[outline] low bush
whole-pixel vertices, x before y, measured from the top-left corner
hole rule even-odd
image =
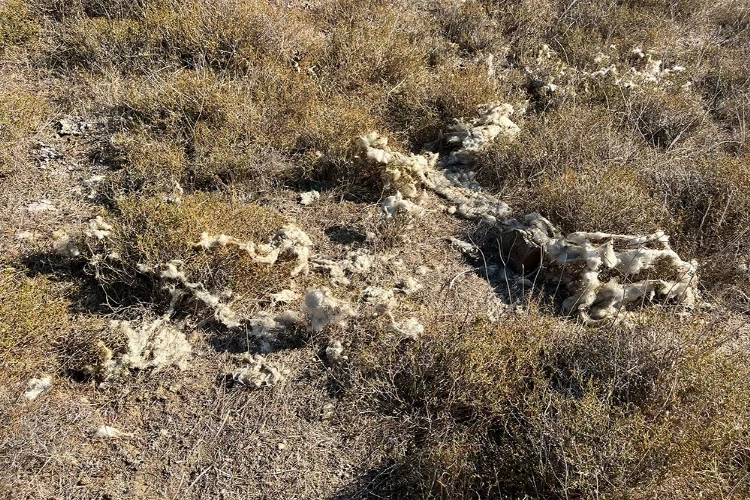
[[[6,175],[14,171],[19,158],[23,158],[26,154],[25,150],[31,143],[29,138],[43,122],[50,109],[50,104],[45,98],[24,89],[16,82],[8,82],[7,88],[0,89],[0,176]]]
[[[41,30],[41,25],[29,9],[27,4],[22,0],[10,0],[0,5],[0,55],[10,48],[27,44],[31,44],[38,40]]]
[[[17,377],[36,375],[37,371],[55,367],[54,346],[69,334],[72,328],[71,318],[68,312],[69,302],[49,280],[41,276],[30,278],[13,268],[0,269],[0,363],[3,367],[3,383],[15,382]]]
[[[718,496],[724,493],[747,494],[745,449],[749,443],[747,406],[750,396],[744,381],[749,374],[739,332],[698,321],[683,322],[659,313],[635,326],[596,331],[560,322],[533,311],[528,316],[512,317],[496,324],[480,319],[459,325],[438,320],[428,325],[425,337],[414,346],[373,341],[355,347],[352,394],[402,424],[396,428],[409,439],[392,450],[393,470],[379,494],[425,498],[551,498],[611,496],[648,497],[679,492],[687,496]]]
[[[161,288],[163,284],[153,276],[139,270],[138,265],[159,266],[178,259],[189,281],[202,283],[212,293],[233,292],[238,300],[238,307],[252,302],[270,290],[280,287],[279,277],[290,270],[283,263],[272,266],[254,263],[248,254],[229,247],[221,247],[207,251],[195,248],[204,231],[215,237],[223,233],[246,242],[266,243],[284,223],[278,212],[260,206],[237,203],[222,195],[197,193],[183,196],[180,203],[166,201],[160,197],[144,198],[133,196],[118,200],[116,208],[106,219],[113,227],[111,235],[93,246],[88,252],[100,255],[90,265],[113,305],[124,305],[136,300],[154,301],[163,305],[168,303],[168,294]]]

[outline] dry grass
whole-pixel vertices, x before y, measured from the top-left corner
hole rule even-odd
[[[30,142],[29,138],[41,124],[50,107],[46,99],[26,89],[19,81],[20,77],[16,74],[16,79],[9,78],[7,84],[4,89],[0,89],[0,176],[4,176],[12,172],[14,163],[19,163],[19,158],[24,154],[21,150],[23,146],[28,146]]]
[[[63,298],[48,280],[43,277],[28,278],[14,268],[5,268],[0,275],[0,359],[4,368],[4,383],[16,382],[18,378],[55,366],[52,347],[71,331],[71,318],[68,313],[69,302]]]
[[[348,139],[379,127],[395,139],[417,147],[434,138],[439,128],[454,117],[472,114],[476,106],[494,98],[499,85],[487,77],[484,61],[468,62],[460,59],[457,51],[413,9],[401,10],[394,5],[375,7],[376,15],[366,14],[351,2],[325,2],[310,11],[270,6],[264,2],[182,2],[177,9],[169,2],[157,2],[141,9],[125,9],[126,14],[92,18],[81,14],[69,15],[52,30],[54,51],[49,53],[50,63],[61,70],[95,75],[88,91],[123,131],[123,141],[153,141],[184,152],[183,169],[176,173],[169,168],[153,177],[176,174],[179,181],[206,188],[218,176],[225,182],[239,182],[253,175],[266,178],[283,172],[259,168],[273,150],[295,161],[306,178],[330,183],[358,179],[358,173],[330,167],[346,156]]]
[[[77,290],[75,285],[55,283],[43,276],[26,276],[16,269],[8,267],[0,275],[0,344],[0,362],[3,367],[2,381],[4,385],[10,387],[42,374],[51,375],[62,375],[79,371],[84,364],[90,363],[95,341],[106,336],[101,319],[87,314],[75,313],[72,298]]]
[[[42,254],[49,277],[23,275],[19,263],[57,227],[34,227],[40,241],[21,245],[14,267],[0,274],[0,358],[13,387],[0,395],[9,425],[0,429],[0,459],[7,470],[27,471],[14,485],[49,496],[210,496],[224,491],[272,496],[331,497],[346,483],[344,471],[359,456],[352,487],[389,498],[564,498],[743,497],[748,492],[747,334],[750,196],[747,116],[750,112],[750,10],[743,0],[457,2],[319,0],[310,3],[225,0],[0,0],[0,177],[12,172],[22,190],[22,169],[38,167],[32,141],[45,139],[65,154],[39,175],[33,201],[23,193],[6,197],[23,225],[36,216],[75,228],[99,212],[114,226],[112,236],[83,253],[120,256],[86,266],[106,293],[103,298],[84,285],[79,266]],[[498,143],[477,159],[478,178],[520,213],[539,211],[567,231],[591,230],[630,233],[667,229],[682,257],[700,259],[703,291],[715,300],[717,311],[678,319],[658,310],[633,325],[594,330],[563,320],[527,299],[530,311],[491,323],[482,317],[486,298],[450,290],[468,270],[447,261],[443,239],[464,227],[440,212],[416,220],[376,221],[376,202],[384,195],[381,174],[352,159],[351,139],[374,129],[389,137],[395,150],[410,151],[439,148],[441,133],[454,117],[474,116],[476,105],[503,100],[528,111],[515,119],[522,131],[517,141]],[[66,372],[80,370],[103,332],[101,316],[72,309],[106,310],[131,319],[164,312],[169,299],[159,283],[136,268],[181,259],[188,277],[216,293],[232,289],[240,309],[257,311],[271,293],[288,287],[289,265],[264,266],[226,248],[205,252],[192,247],[204,231],[263,243],[293,217],[329,257],[362,247],[384,258],[377,285],[388,286],[422,264],[431,268],[423,283],[452,297],[440,303],[426,291],[399,300],[398,315],[417,314],[428,330],[418,343],[396,341],[384,318],[357,318],[348,330],[323,332],[297,351],[274,354],[292,361],[291,392],[229,393],[218,381],[232,363],[225,351],[234,339],[218,339],[200,328],[194,333],[196,372],[183,375],[188,397],[172,391],[174,374],[140,375],[110,390],[77,383]],[[81,201],[81,209],[29,214],[25,206],[62,188],[75,188],[92,174],[107,173],[94,199]],[[666,69],[681,64],[686,70],[629,87],[586,74],[615,63],[621,77],[645,66],[633,49],[653,52]],[[38,412],[12,405],[13,393],[40,370],[57,375],[61,389]],[[89,418],[134,426],[133,445],[88,442]],[[50,128],[63,112],[98,124],[82,137],[54,137]],[[350,363],[326,368],[319,348],[327,338],[344,340]],[[345,403],[334,432],[320,417],[333,392]],[[262,434],[276,424],[301,446],[296,455],[278,448],[279,436]],[[356,301],[369,276],[358,275],[335,293]],[[318,206],[297,206],[297,190],[322,190]],[[55,446],[67,447],[86,460],[75,466]],[[336,437],[336,448],[320,453],[327,432]],[[319,277],[300,278],[298,290],[325,281]],[[180,184],[185,190],[181,203],[168,202]],[[2,232],[11,247],[20,225]],[[479,268],[473,284],[490,292]],[[358,441],[374,434],[385,438],[382,443]],[[555,53],[548,58],[539,49],[544,43]]]
[[[32,44],[38,40],[41,29],[38,19],[33,16],[27,4],[21,0],[9,0],[0,5],[0,53],[28,44]]]
[[[275,266],[253,263],[248,254],[228,247],[206,251],[194,248],[204,231],[214,235],[226,234],[244,241],[266,243],[285,222],[276,211],[259,206],[239,203],[225,196],[214,194],[199,193],[184,196],[179,204],[156,198],[129,197],[118,200],[116,209],[107,219],[113,224],[113,235],[100,243],[91,243],[90,251],[106,256],[113,252],[120,256],[117,260],[105,259],[91,269],[103,287],[112,305],[131,305],[134,300],[159,301],[167,299],[167,294],[151,276],[138,271],[137,265],[160,266],[174,260],[180,260],[188,280],[205,284],[209,291],[219,293],[231,290],[238,296],[238,306],[252,304],[269,292],[285,285],[278,280],[284,271],[289,272],[290,267],[280,264]]]
[[[746,406],[750,397],[744,386],[748,375],[744,346],[747,333],[703,321],[681,322],[659,314],[632,328],[593,331],[560,322],[537,310],[495,325],[480,319],[460,323],[440,321],[430,323],[424,339],[414,346],[369,342],[357,345],[351,377],[350,403],[356,407],[366,402],[395,420],[402,446],[392,453],[394,470],[376,492],[391,497],[450,498],[499,497],[589,498],[604,496],[694,495],[746,494],[744,450],[748,443]]]

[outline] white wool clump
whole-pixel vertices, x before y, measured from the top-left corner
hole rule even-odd
[[[671,249],[668,238],[662,231],[642,236],[620,235],[606,233],[576,232],[563,237],[553,229],[550,223],[536,214],[527,217],[527,222],[536,222],[526,230],[526,236],[544,250],[546,259],[553,268],[547,274],[566,286],[571,295],[562,304],[567,314],[578,314],[586,321],[593,322],[620,317],[628,305],[635,303],[678,302],[689,308],[696,306],[697,296],[697,262],[683,260]],[[577,274],[571,274],[569,270],[576,263],[583,263],[585,267]],[[604,271],[612,277],[602,282],[601,275]],[[643,279],[639,279],[644,272],[648,272]]]
[[[348,360],[348,356],[344,355],[344,347],[340,341],[336,340],[329,343],[325,351],[326,357],[329,362],[333,364],[342,362]]]
[[[634,88],[646,84],[667,86],[671,84],[668,77],[675,73],[680,73],[686,70],[685,66],[675,65],[670,68],[664,68],[662,60],[655,57],[652,52],[644,52],[640,47],[636,47],[631,50],[631,54],[636,58],[637,64],[622,71],[614,64],[603,67],[593,72],[580,72],[583,76],[597,79],[610,78],[615,85],[625,88]],[[593,60],[598,64],[607,62],[611,59],[600,52]],[[565,67],[570,72],[577,72],[575,68]]]
[[[310,205],[316,201],[320,198],[320,194],[317,190],[312,190],[307,192],[301,193],[299,197],[299,203],[306,206]]]
[[[346,276],[344,269],[340,262],[329,259],[318,258],[312,261],[312,267],[316,270],[328,273],[332,284],[337,285],[345,286],[350,284],[350,280]]]
[[[393,290],[374,286],[368,286],[363,290],[363,294],[362,296],[365,302],[374,306],[375,308],[375,315],[377,316],[388,313],[390,311],[396,308],[397,302]]]
[[[478,117],[468,121],[457,119],[447,132],[447,144],[459,147],[451,153],[445,165],[473,165],[474,156],[491,142],[500,136],[514,141],[520,132],[520,128],[510,119],[514,112],[514,107],[508,103],[487,103],[478,109]]]
[[[257,354],[253,355],[246,354],[241,359],[247,366],[238,369],[230,374],[231,379],[236,383],[246,387],[259,389],[259,388],[275,386],[283,382],[290,372],[281,365],[278,366],[268,361],[262,356]]]
[[[38,233],[30,231],[21,231],[17,233],[16,232],[15,239],[21,241],[34,240],[38,237]]]
[[[340,285],[345,286],[351,284],[346,274],[364,274],[368,273],[374,264],[374,257],[363,250],[354,250],[348,252],[342,260],[338,261],[327,259],[318,258],[311,261],[313,269],[326,272],[330,275],[331,281],[334,285]]]
[[[240,241],[235,239],[227,235],[221,234],[217,236],[210,236],[208,232],[203,232],[199,241],[193,245],[195,247],[199,247],[205,249],[210,249],[219,246],[223,247],[230,243],[240,246],[245,244]]]
[[[242,321],[242,323],[246,328],[249,335],[260,343],[260,348],[261,352],[267,353],[272,351],[272,343],[277,341],[279,333],[297,325],[304,325],[304,320],[299,312],[295,311],[285,311],[277,316],[267,312],[261,312],[250,318]]]
[[[57,254],[69,257],[78,257],[81,253],[74,239],[62,230],[58,230],[53,233],[53,251]]]
[[[373,131],[356,139],[355,144],[361,151],[360,157],[370,164],[384,166],[383,176],[386,187],[402,192],[402,195],[408,198],[413,198],[417,196],[419,186],[424,179],[427,170],[434,168],[437,156],[433,154],[423,155],[405,155],[401,153],[392,151],[388,145],[388,138]]]
[[[412,202],[403,198],[403,196],[399,190],[395,195],[387,197],[381,207],[380,217],[387,219],[391,219],[400,213],[410,213],[420,215],[424,214],[424,209]]]
[[[98,428],[94,434],[94,437],[100,439],[114,439],[131,436],[133,434],[125,433],[114,427],[103,425]]]
[[[537,52],[536,60],[537,64],[541,64],[545,59],[550,59],[557,54],[546,44],[542,44]]]
[[[261,350],[268,352],[270,349],[270,343],[276,340],[278,332],[284,330],[286,326],[275,317],[267,312],[262,312],[257,315],[248,319],[246,323],[250,330],[249,332],[253,337],[261,342]]]
[[[431,190],[449,202],[448,212],[498,228],[513,241],[504,257],[525,273],[538,269],[540,264],[545,265],[545,274],[566,286],[570,294],[564,306],[569,313],[576,313],[589,322],[614,317],[625,307],[638,301],[648,302],[658,300],[679,302],[691,307],[696,301],[697,291],[696,262],[684,262],[669,246],[667,237],[662,233],[644,237],[613,235],[602,233],[574,233],[565,237],[547,220],[537,214],[530,214],[522,224],[509,218],[511,211],[507,204],[491,195],[484,193],[473,172],[466,169],[472,163],[476,154],[499,135],[511,141],[519,134],[519,127],[509,119],[515,109],[508,104],[491,103],[481,107],[479,117],[467,122],[460,119],[449,131],[447,142],[457,148],[446,158],[436,158],[431,154],[406,156],[389,150],[387,139],[373,132],[357,139],[356,143],[361,149],[360,157],[369,163],[383,168],[387,184],[399,190],[383,203],[382,214],[389,219],[400,212],[413,212],[419,207],[404,198],[417,196],[419,186]],[[683,71],[683,67],[661,70],[662,62],[647,54],[636,53],[647,65],[640,74],[659,78],[672,72]],[[540,49],[537,65],[555,63],[558,75],[564,75],[566,67],[549,47],[544,46]],[[478,251],[476,246],[450,237],[451,243],[466,253],[475,255]],[[610,76],[620,83],[617,67],[613,65],[588,76]],[[572,276],[565,264],[585,262],[584,271]],[[658,273],[652,277],[632,283],[632,278],[645,270]],[[602,283],[599,276],[602,271],[616,272],[620,275]],[[596,58],[603,63],[608,59],[602,54]],[[557,91],[557,87],[547,84],[548,91]],[[629,281],[620,285],[618,278]]]
[[[451,236],[447,238],[447,241],[454,247],[461,251],[462,253],[473,256],[479,252],[479,248],[473,244],[459,239]]]
[[[169,279],[182,280],[187,280],[187,278],[183,271],[180,269],[184,262],[180,260],[173,260],[168,263],[164,265],[162,270],[159,274],[160,277]],[[142,269],[148,269],[146,266]]]
[[[600,64],[608,62],[610,60],[610,56],[607,55],[600,51],[594,57],[594,61],[596,64]]]
[[[280,258],[297,259],[297,264],[292,271],[292,276],[308,271],[310,251],[313,245],[307,234],[294,224],[288,224],[280,229],[267,245],[256,245],[252,242],[243,242],[227,235],[212,236],[204,232],[195,247],[208,250],[217,247],[235,246],[240,251],[246,251],[255,262],[273,264]],[[229,329],[242,327],[244,320],[219,296],[208,292],[202,283],[190,282],[181,268],[182,261],[172,261],[155,269],[146,265],[139,265],[139,271],[149,273],[157,272],[160,278],[177,282],[181,287],[171,285],[167,287],[173,297],[173,303],[186,293],[213,310],[215,319]],[[285,294],[277,298],[291,301],[295,299]],[[257,336],[265,341],[266,334]],[[257,326],[249,325],[255,330]]]
[[[298,263],[291,272],[291,276],[295,276],[301,273],[307,274],[309,271],[309,257],[313,246],[313,242],[305,232],[295,224],[287,224],[280,229],[274,236],[270,244],[274,249],[278,250],[279,258],[296,259]]]
[[[524,71],[534,83],[535,90],[544,95],[549,95],[553,93],[575,96],[577,86],[582,86],[585,92],[592,91],[588,80],[602,80],[624,89],[632,89],[644,86],[665,88],[672,86],[671,75],[685,71],[685,66],[675,65],[670,68],[664,68],[662,60],[656,57],[652,51],[645,52],[639,46],[630,50],[632,65],[618,67],[612,56],[606,53],[610,50],[617,52],[617,46],[612,46],[594,55],[592,60],[599,68],[593,71],[582,70],[574,66],[570,66],[556,53],[544,44],[540,49],[534,65],[523,67]],[[552,82],[557,78],[564,86]]]
[[[231,292],[226,292],[219,295],[208,292],[202,283],[190,282],[182,269],[182,261],[174,260],[164,265],[153,267],[145,265],[137,266],[140,272],[154,274],[160,278],[171,282],[164,286],[172,296],[172,305],[167,315],[171,314],[176,303],[183,297],[188,296],[202,304],[212,311],[215,320],[229,329],[236,329],[244,327],[249,334],[261,342],[261,348],[266,351],[270,351],[270,342],[276,341],[276,333],[286,328],[292,324],[300,324],[304,322],[292,312],[287,311],[278,316],[273,316],[267,313],[262,313],[250,318],[243,318],[232,309],[231,305],[225,302],[231,297]],[[275,302],[291,302],[297,298],[297,294],[290,290],[285,290],[271,296]]]
[[[482,192],[481,187],[475,180],[475,173],[471,171],[456,171],[442,170],[433,175],[429,176],[430,186],[433,191],[454,205],[449,211],[471,220],[484,220],[491,225],[509,216],[511,212],[507,204],[493,196]]]
[[[361,149],[363,150],[365,159],[370,163],[387,165],[391,160],[392,153],[388,145],[388,139],[373,131],[368,134],[359,137],[355,140],[355,144]]]
[[[186,294],[191,295],[193,299],[197,300],[213,311],[215,319],[226,327],[232,329],[240,327],[242,323],[238,316],[224,300],[228,293],[221,296],[213,294],[207,291],[202,283],[190,282],[182,269],[183,262],[179,260],[173,260],[168,263],[156,268],[146,265],[137,265],[139,272],[155,274],[162,279],[177,282],[181,287],[170,284],[165,286],[172,296],[173,305]]]
[[[433,153],[429,153],[405,156],[395,152],[392,156],[392,161],[388,163],[385,170],[386,188],[392,188],[402,193],[405,198],[416,198],[419,193],[419,186],[425,182],[427,173],[434,170],[438,159],[438,155]]]
[[[413,317],[403,322],[396,322],[391,314],[390,319],[391,319],[390,330],[405,339],[414,340],[418,340],[420,336],[424,333],[425,327],[417,319]]]
[[[384,166],[383,176],[386,188],[391,188],[400,192],[404,198],[414,198],[418,196],[420,186],[425,183],[427,173],[434,170],[437,164],[438,154],[428,153],[417,155],[412,154],[408,156],[391,150],[388,146],[388,137],[380,136],[375,131],[358,138],[355,143],[363,152],[363,156],[368,163]]]
[[[154,272],[154,268],[151,266],[145,263],[139,263],[137,264],[136,265],[136,269],[138,272],[146,274]]]
[[[303,316],[302,312],[294,310],[286,310],[276,317],[277,321],[287,326],[301,326],[305,324],[305,319]]]
[[[112,351],[102,344],[98,346],[100,355],[99,365],[94,370],[106,379],[124,370],[135,369],[139,370],[152,369],[154,373],[167,366],[175,366],[182,370],[186,369],[191,358],[192,346],[187,340],[183,332],[170,324],[168,320],[160,318],[149,322],[145,322],[134,328],[129,321],[121,321],[115,320],[110,323],[110,329],[127,337],[127,350],[118,361],[114,359]]]
[[[342,263],[342,266],[345,271],[357,274],[363,274],[369,272],[374,263],[374,257],[362,250],[355,250],[347,253]]]
[[[285,289],[277,293],[271,295],[272,301],[274,303],[279,303],[286,304],[294,301],[300,296],[292,290],[289,289]]]
[[[32,213],[36,212],[51,211],[56,211],[58,210],[50,200],[46,199],[43,199],[38,202],[34,202],[27,205],[27,211]]]
[[[46,376],[39,378],[33,378],[29,380],[26,387],[26,391],[23,393],[24,398],[30,401],[34,401],[39,395],[51,388],[52,384],[52,380],[50,376]]]
[[[423,285],[418,282],[414,277],[407,277],[399,282],[396,287],[398,291],[408,296],[413,294],[423,289]]]
[[[309,291],[305,298],[304,310],[307,316],[310,327],[314,333],[320,333],[327,325],[332,324],[339,327],[345,327],[346,323],[349,318],[353,317],[357,314],[348,303],[334,297],[329,289],[323,288]]]
[[[230,329],[238,328],[241,324],[241,320],[236,312],[227,304],[220,304],[216,306],[214,317],[218,320],[218,322]],[[206,294],[212,299],[216,296],[210,294]]]
[[[616,78],[619,73],[616,65],[612,64],[613,65],[606,66],[588,74],[588,76],[598,78],[606,78],[611,76]]]
[[[182,370],[186,369],[191,356],[192,346],[187,340],[184,333],[170,324],[167,320],[157,319],[149,323],[145,323],[135,330],[128,321],[113,321],[110,326],[114,330],[119,330],[127,335],[128,341],[128,351],[122,356],[122,362],[125,367],[136,369],[152,368],[157,371],[166,366],[175,366]]]
[[[89,219],[89,229],[84,232],[85,235],[90,238],[96,238],[97,240],[101,240],[110,235],[113,228],[110,224],[106,223],[101,216],[98,216],[94,219]]]
[[[309,270],[309,258],[313,243],[307,234],[294,224],[286,224],[273,237],[269,243],[257,245],[251,241],[245,242],[224,234],[213,236],[206,232],[202,233],[200,240],[193,246],[197,248],[210,249],[217,247],[235,246],[239,251],[246,251],[254,262],[268,264],[275,264],[279,259],[286,260],[297,259],[297,264],[291,272],[292,277],[302,273],[307,274]]]
[[[469,219],[484,220],[492,224],[510,215],[510,209],[506,204],[495,197],[482,192],[473,172],[464,170],[466,166],[471,164],[476,153],[500,136],[512,141],[521,129],[508,118],[515,110],[510,104],[491,103],[481,107],[479,117],[468,122],[459,121],[449,130],[448,143],[457,148],[447,157],[442,159],[433,153],[406,156],[392,151],[387,147],[387,139],[374,132],[358,138],[356,144],[361,150],[360,157],[372,164],[383,168],[387,186],[396,189],[396,193],[385,200],[381,209],[381,216],[388,219],[400,213],[424,213],[423,209],[407,199],[417,197],[420,186],[429,189],[449,201],[460,215]]]

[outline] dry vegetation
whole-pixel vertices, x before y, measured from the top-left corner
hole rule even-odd
[[[466,498],[478,493],[485,497],[592,498],[600,495],[629,497],[696,496],[718,497],[741,484],[746,471],[747,429],[735,419],[745,413],[749,395],[744,387],[749,373],[744,359],[727,352],[717,355],[716,345],[736,336],[735,330],[698,319],[682,322],[660,315],[630,329],[589,331],[551,319],[543,311],[533,310],[527,315],[494,325],[481,318],[462,323],[436,321],[428,326],[433,335],[405,353],[402,346],[361,346],[359,369],[351,374],[360,396],[352,405],[372,404],[398,422],[409,422],[393,462],[393,471],[378,484],[379,492],[392,496]]]
[[[13,268],[7,268],[3,270],[0,292],[0,347],[2,351],[4,372],[3,383],[9,383],[20,374],[27,374],[44,368],[44,364],[52,362],[54,367],[54,360],[50,360],[50,350],[44,348],[69,336],[71,326],[67,308],[69,303],[55,293],[49,281],[43,277],[33,278],[26,277]]]
[[[197,193],[182,197],[181,204],[170,203],[160,198],[129,196],[118,199],[116,209],[118,223],[110,238],[94,243],[86,252],[119,255],[117,259],[106,259],[92,267],[109,298],[117,303],[132,303],[133,299],[158,303],[158,295],[167,296],[151,283],[151,279],[138,272],[135,264],[154,266],[176,260],[181,260],[189,281],[204,283],[212,291],[232,290],[247,300],[256,300],[277,287],[280,270],[252,263],[249,256],[227,249],[211,252],[202,251],[194,247],[204,231],[213,234],[230,234],[246,240],[264,242],[280,228],[283,219],[277,212],[254,205],[233,202],[218,194]]]
[[[750,8],[744,0],[559,1],[542,0],[430,2],[327,0],[281,2],[226,0],[0,0],[0,265],[0,480],[0,493],[15,498],[249,498],[742,498],[750,496],[750,327],[750,136]],[[446,236],[487,235],[434,209],[423,219],[378,220],[376,202],[387,195],[380,174],[353,158],[351,138],[377,129],[397,151],[443,150],[442,132],[456,117],[473,116],[478,105],[506,101],[527,112],[513,117],[522,130],[516,142],[498,141],[476,159],[477,179],[522,214],[537,211],[567,231],[668,232],[679,255],[700,261],[701,292],[711,307],[679,314],[657,307],[641,312],[633,322],[594,329],[560,316],[557,289],[523,289],[518,311],[489,320],[486,303],[506,282],[492,280],[484,262],[468,264],[442,241]],[[178,315],[194,347],[195,363],[187,375],[175,369],[104,384],[85,375],[83,367],[101,339],[120,349],[126,341],[107,330],[105,319],[138,320],[164,314],[171,300],[159,282],[138,268],[179,259],[188,278],[216,294],[232,289],[237,310],[253,313],[276,305],[268,296],[290,287],[291,262],[268,267],[226,247],[210,252],[195,248],[203,232],[263,243],[293,219],[310,235],[319,254],[339,258],[355,248],[383,256],[382,268],[335,289],[335,295],[360,300],[359,285],[397,286],[407,268],[430,267],[423,291],[399,298],[398,317],[419,316],[426,329],[418,341],[398,340],[384,315],[359,314],[344,329],[335,325],[279,346],[269,357],[290,367],[289,385],[247,392],[228,388],[222,378],[249,344],[247,335]],[[98,214],[113,227],[103,241],[78,240],[83,256],[54,255],[52,232],[61,228],[73,235]],[[55,387],[34,403],[22,399],[26,381],[43,373],[53,375]],[[134,431],[124,444],[91,440],[91,431],[104,422]],[[80,136],[54,133],[64,116],[79,117],[90,126]],[[333,340],[342,340],[349,358],[341,364],[326,359],[324,349]],[[296,195],[313,188],[323,193],[314,206],[299,207]],[[636,85],[591,74],[613,65]],[[685,67],[644,80],[649,60],[662,60],[661,69]],[[316,273],[299,279],[299,293],[328,281]],[[28,205],[51,198],[57,209],[33,212]],[[41,159],[41,151],[51,143],[59,155]],[[106,176],[92,187],[82,182],[96,174]]]

